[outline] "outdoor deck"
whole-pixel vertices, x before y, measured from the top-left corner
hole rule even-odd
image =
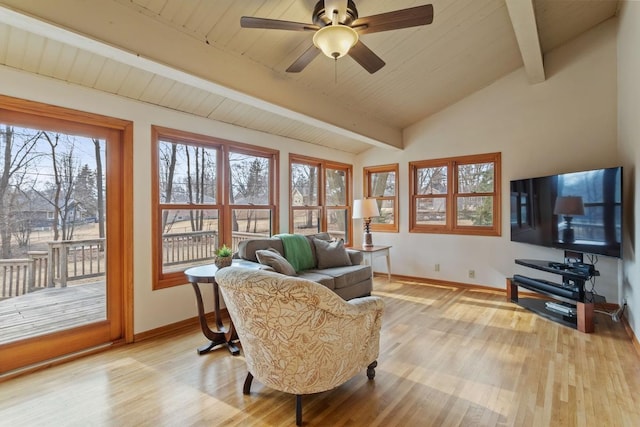
[[[4,344],[22,339],[66,329],[101,320],[106,318],[106,305],[105,282],[104,280],[93,283],[69,286],[62,288],[47,288],[23,295],[0,301],[0,344]]]

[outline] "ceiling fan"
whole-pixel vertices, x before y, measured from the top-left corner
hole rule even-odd
[[[431,24],[433,20],[433,6],[429,4],[360,18],[353,0],[319,0],[315,6],[312,16],[312,24],[264,18],[242,16],[240,23],[243,28],[277,29],[295,31],[314,31],[313,44],[285,70],[293,73],[302,71],[321,51],[328,57],[336,60],[347,54],[351,57],[370,73],[373,74],[384,66],[385,62],[372,51],[359,39],[359,35]]]

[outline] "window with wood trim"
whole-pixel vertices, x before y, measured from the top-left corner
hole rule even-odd
[[[364,197],[376,199],[380,213],[379,217],[372,218],[370,228],[375,231],[385,231],[398,232],[398,196],[397,192],[398,186],[398,164],[391,164],[389,165],[373,166],[363,168],[364,176]]]
[[[410,232],[459,234],[497,236],[501,235],[501,206],[500,201],[501,153],[486,154],[431,160],[418,161],[409,163],[411,205],[410,210]]]
[[[298,155],[290,154],[290,221],[289,228],[292,233],[305,234],[313,234],[319,232],[328,232],[332,237],[350,242],[352,238],[351,222],[352,178],[352,165]]]
[[[152,130],[153,186],[153,252],[154,290],[185,283],[184,270],[189,267],[212,262],[215,250],[224,244],[236,250],[239,242],[256,236],[267,237],[277,233],[277,171],[278,155],[277,151],[161,127],[153,126]]]

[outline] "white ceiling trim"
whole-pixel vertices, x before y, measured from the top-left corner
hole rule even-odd
[[[323,132],[328,132],[373,146],[398,150],[402,148],[385,141],[379,140],[290,109],[263,100],[163,64],[60,27],[29,16],[0,5],[0,22],[78,48],[163,77],[227,98],[319,129]]]
[[[535,13],[533,5],[533,0],[506,0],[507,7],[512,24],[521,53],[526,73],[531,84],[539,83],[545,81],[545,74],[543,60],[537,27]]]

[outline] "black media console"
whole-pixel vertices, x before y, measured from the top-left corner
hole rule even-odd
[[[528,277],[517,274],[507,280],[507,297],[510,301],[539,314],[549,319],[577,329],[583,332],[593,332],[593,302],[594,296],[589,292],[585,292],[585,284],[591,277],[599,275],[592,265],[580,263],[559,263],[550,261],[517,259],[516,264],[541,271],[562,276],[562,282],[558,283],[546,280]],[[545,299],[539,298],[518,298],[518,286],[550,298]]]

